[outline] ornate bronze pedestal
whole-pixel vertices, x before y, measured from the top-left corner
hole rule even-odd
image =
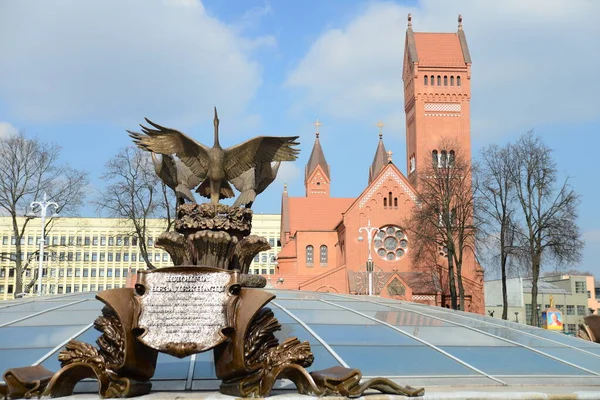
[[[265,307],[276,295],[260,289],[265,286],[265,278],[247,274],[251,261],[260,252],[270,248],[265,238],[250,235],[253,211],[244,207],[230,207],[217,202],[217,197],[228,197],[227,180],[239,176],[260,164],[294,159],[293,138],[257,138],[229,149],[221,150],[216,139],[213,150],[199,144],[193,149],[189,139],[179,132],[153,124],[156,129],[143,128],[146,135],[132,134],[140,147],[165,154],[176,153],[189,169],[182,178],[181,166],[166,178],[158,174],[170,186],[176,185],[180,194],[182,182],[189,182],[191,173],[207,178],[198,190],[212,199],[211,204],[184,203],[180,198],[174,232],[163,233],[156,241],[156,246],[165,249],[172,257],[175,267],[139,272],[135,288],[105,290],[95,297],[106,305],[93,326],[102,333],[96,342],[98,347],[75,340],[70,341],[60,353],[61,369],[53,373],[41,367],[28,367],[9,370],[5,374],[6,385],[0,388],[0,393],[15,398],[47,395],[58,397],[72,394],[75,384],[86,377],[98,380],[100,396],[107,398],[136,396],[149,393],[159,351],[181,358],[210,350],[214,351],[217,377],[222,380],[221,393],[243,397],[263,397],[269,395],[277,379],[291,379],[301,394],[359,396],[369,388],[385,393],[420,396],[425,390],[399,386],[382,377],[362,383],[360,370],[337,367],[310,373],[306,370],[314,360],[309,343],[289,338],[280,343],[273,334],[282,328],[271,310]],[[254,183],[243,181],[245,190],[260,193],[275,177],[254,173],[245,173],[245,179],[255,179]],[[206,171],[207,166],[219,162],[223,156],[233,165],[221,165]],[[183,190],[186,200],[193,196],[190,191]],[[255,194],[246,193],[244,198],[254,200]],[[217,140],[218,121],[215,117],[215,136]],[[214,182],[222,172],[226,179]],[[263,165],[261,171],[273,171]]]

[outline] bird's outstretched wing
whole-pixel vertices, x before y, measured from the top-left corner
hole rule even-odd
[[[226,178],[229,180],[236,178],[244,172],[251,168],[257,163],[261,162],[284,161],[292,161],[296,159],[300,150],[293,147],[299,144],[296,140],[299,136],[287,137],[272,137],[262,136],[254,138],[235,146],[225,149],[225,166]]]
[[[200,143],[180,132],[174,129],[163,127],[145,118],[145,120],[154,128],[149,128],[140,124],[143,133],[127,131],[135,144],[142,149],[153,152],[167,155],[176,154],[181,161],[197,176],[203,179],[206,175],[209,163],[208,153],[210,149]]]

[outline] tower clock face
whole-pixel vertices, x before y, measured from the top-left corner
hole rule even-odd
[[[368,274],[365,265],[356,271],[354,275],[354,282],[357,294],[363,295],[367,295],[369,292],[369,287]],[[375,265],[372,273],[373,287],[373,294],[376,295],[381,293],[386,282],[386,278],[385,274],[381,268]]]

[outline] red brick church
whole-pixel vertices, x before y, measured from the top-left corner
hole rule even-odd
[[[374,263],[372,289],[376,295],[435,305],[446,306],[451,302],[446,287],[415,269],[410,260],[411,238],[402,228],[402,224],[412,212],[417,198],[416,175],[430,161],[441,138],[448,138],[459,142],[463,150],[470,154],[470,106],[471,60],[460,16],[458,31],[454,33],[429,33],[413,32],[410,14],[405,42],[403,74],[406,121],[406,177],[397,167],[386,150],[381,133],[368,174],[368,184],[356,198],[337,198],[331,196],[330,168],[319,140],[318,128],[311,155],[305,168],[305,197],[291,197],[285,188],[282,196],[281,221],[281,235],[282,249],[278,255],[276,277],[271,281],[275,287],[314,291],[351,294],[367,294],[368,282],[366,270],[369,242],[365,233],[358,230],[368,224],[381,229],[372,237],[371,252]],[[463,277],[466,294],[466,310],[483,314],[483,272],[472,254],[468,254],[463,266]],[[439,265],[446,265],[441,252]]]

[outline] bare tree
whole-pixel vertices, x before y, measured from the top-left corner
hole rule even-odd
[[[507,320],[508,316],[508,298],[506,282],[511,261],[516,249],[516,226],[513,221],[515,217],[515,188],[511,177],[512,171],[515,167],[511,146],[500,147],[493,144],[482,149],[479,165],[475,173],[475,215],[480,227],[479,234],[486,237],[478,242],[478,250],[485,249],[491,253],[491,262],[500,267],[503,304],[502,319]]]
[[[532,310],[537,308],[538,281],[543,261],[551,260],[560,265],[574,264],[580,260],[583,244],[577,222],[577,208],[580,196],[573,191],[568,183],[568,178],[557,188],[557,171],[555,162],[552,157],[552,151],[532,132],[528,132],[519,138],[513,148],[514,166],[511,170],[511,178],[520,213],[519,219],[523,226],[519,231],[522,253],[530,266],[532,282]],[[533,312],[532,325],[538,325],[538,315]]]
[[[407,224],[409,229],[413,234],[413,260],[419,254],[427,255],[441,248],[447,255],[445,259],[447,263],[448,284],[451,300],[452,308],[464,310],[465,306],[465,292],[462,277],[462,269],[465,255],[467,251],[473,251],[474,236],[476,231],[473,216],[473,200],[471,179],[472,175],[472,168],[469,158],[463,155],[457,142],[443,139],[438,145],[438,149],[432,153],[432,164],[421,172],[417,178],[419,182],[419,203]]]
[[[23,292],[23,278],[25,267],[29,265],[28,261],[24,259],[22,246],[25,230],[34,217],[28,214],[28,209],[32,201],[39,200],[45,191],[51,200],[59,205],[57,212],[63,215],[71,215],[77,212],[84,199],[84,190],[88,183],[88,176],[86,172],[73,169],[65,164],[60,164],[60,158],[61,148],[57,144],[44,142],[36,138],[29,138],[22,133],[0,138],[0,209],[11,217],[13,240],[15,247],[15,252],[7,258],[15,264],[15,283],[14,292],[15,296]],[[46,231],[50,230],[54,219],[49,219],[46,224]],[[26,285],[29,290],[34,285]]]
[[[165,218],[166,230],[170,229],[173,223],[172,215],[175,202],[169,191],[156,175],[150,154],[134,146],[130,146],[123,149],[107,162],[105,174],[101,178],[109,184],[102,192],[101,196],[95,201],[99,213],[122,219],[131,227],[132,235],[137,238],[138,247],[148,269],[156,269],[148,255],[148,224],[150,218]]]

